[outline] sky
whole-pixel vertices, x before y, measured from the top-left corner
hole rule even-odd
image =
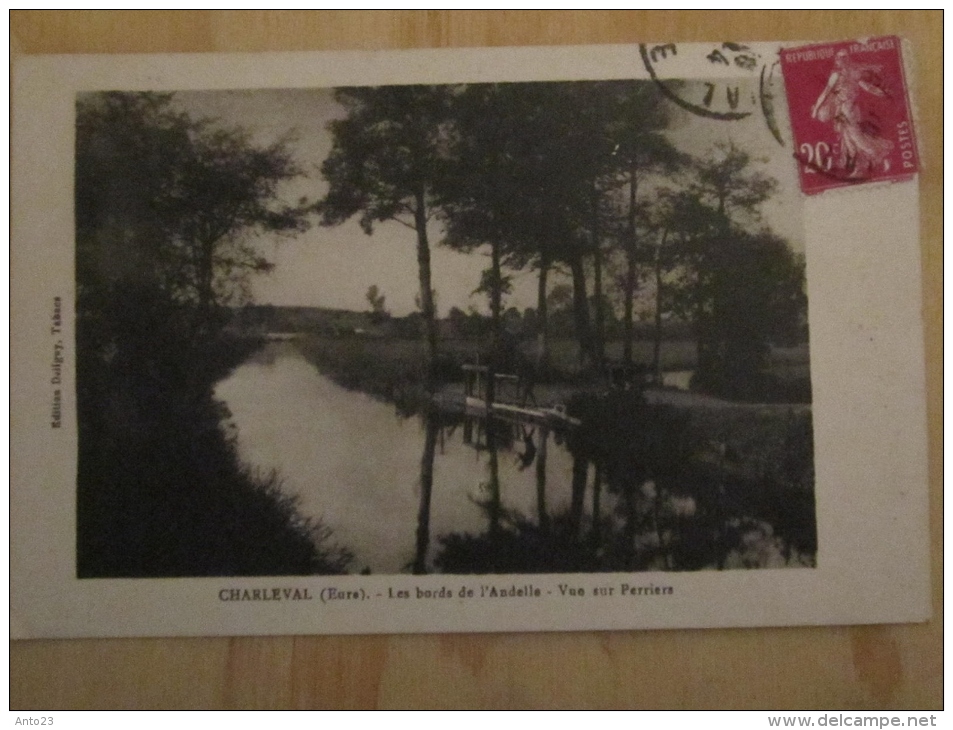
[[[310,230],[292,239],[261,238],[255,243],[276,267],[270,274],[256,277],[250,286],[255,303],[326,307],[359,310],[369,309],[365,294],[373,284],[386,296],[386,308],[399,317],[413,311],[419,287],[415,231],[393,221],[377,225],[370,237],[361,230],[355,218],[330,229],[314,223]],[[284,138],[308,176],[288,183],[281,192],[290,202],[304,196],[312,200],[320,199],[328,189],[318,170],[333,144],[326,125],[345,114],[329,89],[267,89],[253,90],[177,92],[175,104],[195,117],[213,118],[226,127],[240,126],[250,133],[255,142],[266,145]],[[803,251],[799,195],[791,151],[777,144],[759,114],[737,122],[711,121],[677,109],[669,136],[685,152],[701,156],[717,142],[729,142],[769,161],[761,168],[779,181],[778,194],[763,207],[763,221],[788,240],[795,251]],[[432,273],[439,315],[445,317],[450,308],[487,310],[486,296],[473,293],[489,260],[487,251],[462,255],[437,244],[443,235],[438,222],[430,226]],[[530,270],[511,273],[514,289],[504,304],[522,309],[536,306],[536,273]],[[550,288],[561,280],[558,274],[551,278]]]

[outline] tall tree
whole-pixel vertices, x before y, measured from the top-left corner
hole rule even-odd
[[[655,239],[651,245],[651,265],[654,288],[653,325],[653,351],[651,371],[656,382],[662,382],[661,356],[664,316],[672,307],[672,293],[668,292],[667,276],[680,267],[682,278],[694,276],[694,271],[685,263],[684,252],[692,250],[698,245],[695,241],[703,238],[711,231],[707,224],[710,217],[708,209],[702,207],[696,197],[686,190],[676,192],[666,188],[659,189],[652,204],[643,208],[642,216],[645,227],[644,240]]]
[[[438,212],[434,194],[447,174],[447,152],[451,133],[449,102],[457,90],[453,87],[431,86],[392,86],[388,87],[342,88],[335,91],[335,98],[345,109],[347,117],[329,123],[334,146],[320,169],[330,188],[318,206],[324,226],[337,226],[359,213],[361,227],[367,235],[372,234],[375,224],[385,221],[397,221],[415,232],[419,282],[419,295],[425,330],[429,382],[434,382],[437,353],[437,331],[428,225]]]
[[[572,286],[559,292],[569,294],[567,302],[581,356],[592,358],[593,343],[584,265],[590,242],[585,229],[587,217],[591,211],[592,194],[591,178],[585,177],[579,154],[585,150],[585,133],[574,118],[580,101],[577,84],[556,82],[525,85],[524,98],[530,106],[524,117],[526,144],[523,149],[525,180],[522,189],[522,219],[528,228],[525,242],[532,255],[531,262],[538,272],[537,307],[539,336],[537,348],[540,364],[546,363],[548,352],[547,334],[551,315],[549,284],[550,273],[566,265],[572,278]]]
[[[77,102],[75,183],[76,199],[76,244],[78,313],[83,321],[101,320],[119,288],[163,293],[169,302],[187,299],[183,261],[173,242],[177,223],[168,210],[170,194],[176,184],[177,170],[191,143],[192,122],[186,115],[171,110],[171,95],[106,93],[80,96]]]
[[[721,312],[717,295],[721,290],[721,274],[732,265],[737,232],[747,225],[760,221],[760,207],[770,196],[777,184],[774,180],[751,168],[755,160],[747,153],[731,144],[717,146],[695,165],[696,182],[689,189],[705,209],[702,214],[707,217],[708,236],[693,239],[703,244],[693,251],[696,273],[695,312],[698,353],[698,378],[704,388],[706,380],[717,381],[721,379],[727,364],[723,360],[718,333],[718,317],[727,313]]]
[[[623,205],[624,225],[621,237],[625,258],[625,270],[623,282],[623,360],[631,364],[633,356],[634,322],[634,301],[640,266],[646,258],[642,251],[648,248],[648,257],[656,264],[655,247],[642,245],[641,237],[649,232],[640,233],[640,228],[645,228],[646,219],[639,198],[639,189],[649,175],[668,174],[675,171],[685,163],[685,156],[681,154],[663,133],[669,124],[668,105],[664,103],[656,84],[642,81],[619,82],[614,89],[610,136],[617,143],[614,152],[618,172],[625,198]]]
[[[503,266],[519,256],[519,239],[523,235],[520,213],[520,160],[513,150],[519,143],[521,128],[518,107],[519,98],[511,93],[512,85],[480,84],[467,86],[455,99],[453,106],[454,130],[452,152],[454,174],[446,178],[440,192],[446,227],[444,243],[459,250],[471,251],[486,244],[490,250],[490,266],[484,271],[476,291],[487,294],[490,306],[494,350],[499,346],[502,334],[502,297],[509,288],[510,277],[504,274]]]
[[[756,397],[757,383],[767,367],[771,340],[790,338],[806,307],[803,262],[779,236],[760,226],[760,208],[775,190],[776,182],[755,168],[756,159],[732,145],[721,145],[696,164],[695,181],[678,200],[677,212],[684,286],[678,296],[684,312],[691,317],[696,336],[698,353],[695,384],[703,390],[733,397]]]
[[[490,264],[481,281],[480,290],[488,293],[494,334],[498,342],[502,325],[502,297],[510,281],[503,268],[516,269],[530,265],[538,270],[537,324],[539,362],[546,361],[547,278],[560,250],[567,248],[573,230],[567,219],[566,190],[573,177],[566,165],[565,84],[552,83],[472,84],[454,100],[455,131],[453,153],[455,175],[447,181],[444,193],[448,245],[468,251],[485,244],[490,250]]]
[[[669,122],[654,85],[631,81],[566,83],[562,109],[555,117],[561,121],[562,171],[566,176],[563,198],[566,205],[575,244],[562,253],[573,277],[576,322],[582,348],[594,363],[601,364],[605,358],[605,342],[610,312],[606,306],[605,272],[610,261],[612,240],[620,241],[626,256],[626,270],[623,287],[625,357],[631,361],[633,302],[641,252],[638,243],[638,186],[647,174],[668,171],[678,166],[681,156],[662,133]],[[587,261],[591,264],[593,321],[589,323],[585,274]],[[622,227],[617,224],[620,210],[624,219]]]
[[[575,330],[582,352],[592,360],[596,359],[586,286],[585,265],[598,236],[598,208],[597,169],[608,154],[606,138],[593,126],[591,83],[558,83],[500,84],[470,87],[462,97],[456,118],[459,132],[457,148],[460,174],[453,203],[448,207],[451,237],[462,242],[491,244],[491,267],[487,283],[499,290],[506,282],[499,269],[504,264],[514,268],[532,264],[539,272],[537,305],[540,332],[545,333],[547,325],[546,291],[549,272],[557,262],[566,262],[572,275]],[[540,342],[540,360],[545,360],[545,335]]]
[[[576,324],[582,352],[592,364],[602,367],[605,357],[603,270],[606,206],[606,193],[612,186],[612,172],[615,167],[615,143],[610,135],[613,97],[616,88],[614,82],[575,82],[565,85],[562,114],[565,150],[563,157],[565,161],[567,214],[574,227],[573,246],[565,250],[564,257],[572,275]],[[593,274],[594,321],[590,320],[589,298],[587,294],[585,261],[591,257]]]

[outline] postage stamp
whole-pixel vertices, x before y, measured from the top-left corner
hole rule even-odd
[[[913,124],[901,54],[901,40],[895,36],[875,38],[782,49],[781,65],[785,83],[801,187],[804,193],[815,194],[828,189],[863,183],[907,179],[918,171],[919,164]]]

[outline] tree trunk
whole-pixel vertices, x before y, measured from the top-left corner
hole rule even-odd
[[[624,516],[622,552],[625,559],[630,563],[630,567],[634,567],[634,559],[636,555],[635,538],[638,528],[638,496],[637,491],[640,487],[642,475],[631,473],[623,475],[622,492],[624,502],[623,509]]]
[[[697,277],[698,300],[696,306],[697,367],[694,380],[702,391],[717,394],[722,391],[723,365],[723,338],[717,330],[724,323],[719,316],[720,303],[715,284],[725,263],[718,254],[726,248],[730,232],[730,221],[726,212],[726,191],[719,191],[717,213],[719,223],[717,235],[709,241],[710,251],[703,259]]]
[[[593,354],[597,365],[601,368],[605,365],[605,317],[602,284],[602,255],[600,235],[600,219],[598,207],[599,200],[597,188],[593,182],[591,201],[591,221],[594,273],[594,289],[593,294],[595,310],[594,317],[593,346]]]
[[[214,292],[213,288],[214,276],[214,242],[201,241],[197,274],[198,304],[199,312],[198,331],[204,335],[208,335],[211,328],[211,315],[214,302]]]
[[[605,365],[605,317],[602,282],[602,250],[597,246],[593,253],[594,273],[593,295],[594,303],[594,324],[592,335],[593,356],[597,365],[601,368]]]
[[[492,330],[494,341],[494,350],[499,347],[502,340],[502,273],[500,247],[495,241],[491,246],[491,274],[492,278],[490,296]]]
[[[624,311],[623,334],[623,351],[622,358],[624,362],[629,364],[633,363],[634,317],[634,297],[637,268],[634,252],[630,249],[626,250],[627,264],[624,285]]]
[[[655,282],[655,304],[654,327],[654,341],[652,370],[656,383],[661,383],[662,378],[660,356],[662,341],[662,252],[669,231],[665,229],[656,252],[654,264]]]
[[[427,233],[427,223],[426,206],[424,190],[416,192],[415,225],[417,236],[417,254],[419,274],[421,308],[424,320],[426,345],[427,349],[427,389],[431,391],[435,388],[437,353],[437,326],[431,276],[431,267],[429,243]]]
[[[696,368],[694,382],[703,390],[708,390],[716,375],[716,342],[712,318],[706,310],[706,304],[704,295],[700,294],[697,302],[694,327],[697,345]],[[702,281],[703,277],[699,276],[699,291],[704,293],[705,285]]]
[[[574,320],[577,338],[579,342],[581,359],[587,357],[591,363],[595,360],[594,355],[585,280],[585,274],[581,255],[577,255],[569,262],[573,280],[573,298]]]
[[[633,345],[634,329],[633,322],[634,298],[637,268],[636,242],[636,198],[637,188],[636,167],[633,161],[630,172],[627,243],[626,247],[627,267],[625,279],[624,308],[623,361],[630,364],[633,362]]]
[[[538,279],[537,318],[538,325],[537,340],[537,368],[545,367],[548,361],[548,317],[547,282],[550,262],[544,258],[540,262],[540,267]]]
[[[595,472],[593,485],[592,506],[592,522],[591,539],[593,547],[597,549],[600,545],[601,541],[601,501],[602,479],[602,470],[598,462],[595,466]]]

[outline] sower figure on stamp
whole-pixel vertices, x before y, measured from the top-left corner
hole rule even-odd
[[[866,113],[862,101],[862,94],[866,93],[876,97],[886,97],[887,93],[883,86],[880,66],[852,61],[846,50],[841,50],[835,55],[834,66],[826,86],[811,109],[811,117],[823,122],[831,122],[839,138],[840,150],[837,167],[851,177],[874,174],[882,164],[885,173],[891,165],[887,158],[893,148],[893,143],[883,137],[875,115]]]

